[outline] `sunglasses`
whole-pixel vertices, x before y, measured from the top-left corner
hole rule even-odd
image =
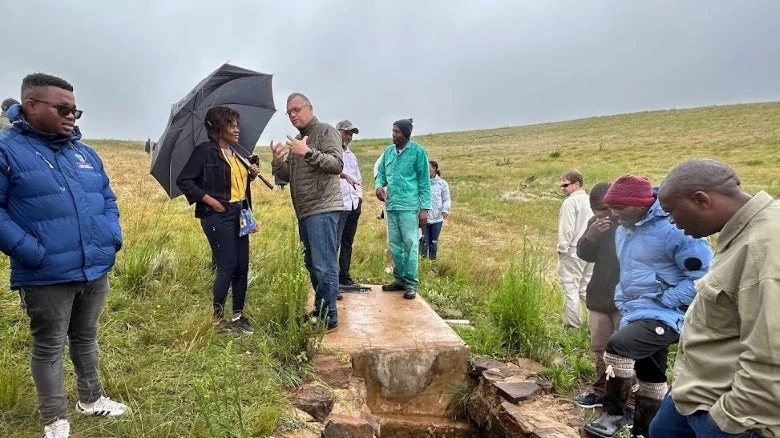
[[[72,113],[75,119],[79,119],[82,115],[84,111],[74,108],[70,108],[69,106],[62,104],[57,104],[50,102],[38,99],[31,99],[34,101],[44,103],[56,109],[58,114],[62,117],[66,117]]]
[[[566,188],[571,185],[575,183],[565,183],[560,185],[561,188]]]

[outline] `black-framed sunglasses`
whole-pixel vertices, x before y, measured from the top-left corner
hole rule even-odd
[[[564,183],[559,186],[562,188],[566,188],[571,185],[575,183]]]
[[[44,103],[49,105],[56,109],[58,114],[62,117],[66,117],[72,113],[75,119],[79,119],[83,115],[83,110],[72,108],[66,105],[62,104],[57,104],[43,100],[37,99],[31,99],[34,101]]]

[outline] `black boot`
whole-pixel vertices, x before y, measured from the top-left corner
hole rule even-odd
[[[621,429],[624,423],[624,417],[626,405],[631,392],[634,378],[633,377],[612,377],[607,380],[606,385],[606,390],[603,402],[602,414],[597,420],[584,426],[585,431],[594,435],[605,438],[611,438]]]
[[[641,395],[637,395],[635,398],[635,408],[634,423],[632,431],[632,437],[639,438],[637,437],[649,438],[649,426],[656,413],[660,407],[662,400]]]

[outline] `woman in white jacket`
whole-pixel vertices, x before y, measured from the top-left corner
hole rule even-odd
[[[431,209],[429,212],[426,226],[422,228],[422,238],[421,253],[422,257],[435,260],[437,256],[438,240],[443,225],[443,221],[448,218],[451,206],[451,198],[448,183],[441,177],[438,162],[431,160],[429,166],[431,181]]]

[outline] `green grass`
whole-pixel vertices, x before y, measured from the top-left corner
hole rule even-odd
[[[506,358],[524,354],[542,362],[560,394],[569,395],[594,377],[586,330],[564,331],[561,327],[562,296],[555,272],[557,215],[562,199],[557,186],[559,175],[573,167],[584,173],[587,187],[626,173],[644,174],[657,184],[673,166],[685,159],[705,156],[723,160],[736,169],[748,191],[764,190],[780,196],[780,102],[629,114],[538,125],[415,137],[439,163],[453,194],[453,211],[443,230],[437,263],[422,262],[420,292],[443,317],[471,320],[475,329],[457,329],[474,353]],[[73,437],[248,437],[272,435],[275,429],[292,429],[302,426],[286,410],[285,391],[311,376],[310,358],[318,335],[297,323],[297,316],[304,312],[308,277],[302,265],[288,190],[269,191],[259,185],[254,186],[255,214],[263,230],[251,237],[251,268],[246,310],[256,323],[257,333],[236,339],[215,335],[210,328],[211,274],[209,247],[191,210],[181,198],[169,202],[148,173],[148,158],[141,142],[91,141],[103,158],[119,200],[125,243],[111,277],[112,289],[100,324],[101,372],[108,395],[127,402],[134,411],[128,417],[109,420],[73,417]],[[0,437],[39,436],[42,429],[29,367],[29,330],[16,293],[0,291]],[[353,255],[353,277],[363,282],[384,283],[384,227],[375,217],[381,208],[370,185],[373,163],[389,139],[356,141],[354,146],[364,178],[366,196]],[[66,361],[66,388],[71,408],[76,391],[71,365]],[[0,284],[7,284],[8,260],[0,257]],[[454,412],[463,403],[464,390],[452,393]],[[263,174],[269,177],[268,151],[261,148]]]

